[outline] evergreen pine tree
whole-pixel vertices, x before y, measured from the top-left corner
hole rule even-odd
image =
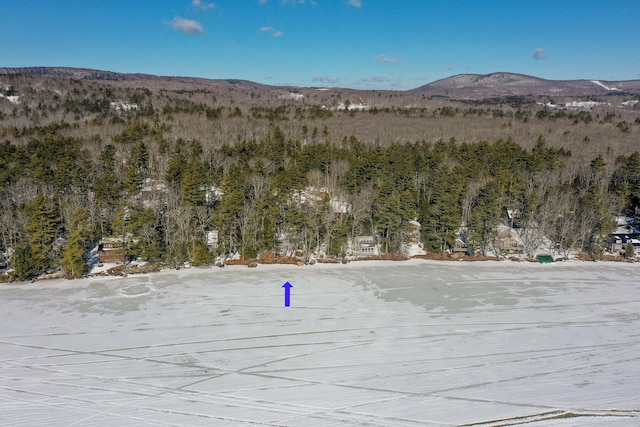
[[[52,245],[58,233],[61,222],[56,205],[42,194],[38,194],[26,207],[29,220],[25,227],[25,232],[28,237],[29,259],[26,263],[27,266],[26,271],[30,272],[27,276],[34,273],[44,271],[52,265]]]
[[[70,231],[68,235],[66,244],[62,251],[62,266],[66,277],[71,278],[75,278],[80,277],[89,271],[89,267],[86,258],[86,243],[89,237],[90,231],[88,219],[88,212],[83,208],[77,208],[73,214],[72,221],[68,228]]]
[[[182,199],[185,204],[189,206],[197,206],[205,204],[206,190],[206,172],[202,163],[195,161],[188,165],[182,176]]]
[[[38,272],[38,268],[33,264],[31,256],[31,250],[28,241],[20,241],[16,246],[14,254],[12,258],[12,265],[16,279],[21,281],[25,280],[34,275]]]
[[[108,144],[103,150],[100,156],[100,168],[101,172],[93,186],[93,190],[98,201],[106,205],[113,205],[120,196],[122,186],[120,181],[114,171],[115,165],[115,158],[116,150],[115,146]]]
[[[630,242],[629,241],[626,245],[625,250],[625,257],[630,259],[635,257],[635,252],[633,244]]]
[[[493,239],[494,235],[495,229],[499,221],[501,212],[500,195],[498,188],[495,182],[491,181],[484,186],[479,192],[476,198],[473,209],[469,217],[469,227],[471,243],[479,249],[483,255],[486,255],[486,249]]]
[[[137,194],[142,186],[148,169],[149,156],[146,146],[143,141],[133,146],[127,160],[125,171],[125,176],[124,189],[130,194]]]

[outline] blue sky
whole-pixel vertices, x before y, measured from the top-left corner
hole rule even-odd
[[[3,18],[0,27],[0,67],[38,66],[71,66],[115,71],[214,78],[236,78],[276,85],[317,86],[404,90],[456,74],[469,73],[482,74],[500,71],[528,74],[549,79],[579,79],[624,80],[640,78],[640,0],[558,0],[552,1],[512,0],[174,0],[3,0],[0,8]]]

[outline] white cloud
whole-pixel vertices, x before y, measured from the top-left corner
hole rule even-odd
[[[389,57],[388,56],[384,54],[381,54],[374,57],[374,61],[375,60],[382,63],[394,63],[398,62],[398,59]]]
[[[397,78],[393,78],[388,76],[382,75],[373,75],[375,76],[364,77],[359,79],[351,85],[355,88],[366,89],[388,89],[392,88],[399,89],[403,89],[403,90],[408,88],[404,79]]]
[[[336,77],[324,76],[316,76],[312,78],[313,82],[330,84],[334,84],[339,82],[341,78]]]
[[[543,60],[547,59],[547,54],[545,49],[543,48],[536,48],[532,56],[534,60]]]
[[[199,22],[192,20],[176,17],[171,21],[164,21],[165,25],[171,26],[174,30],[182,32],[186,34],[192,35],[197,34],[201,34],[205,31],[202,26]]]
[[[376,76],[372,76],[364,78],[362,78],[358,81],[361,83],[383,83],[388,82],[391,80],[389,78],[383,75],[378,75]]]
[[[266,33],[271,34],[271,36],[275,38],[284,36],[284,32],[280,30],[276,30],[274,27],[268,26],[263,26],[258,30],[262,33]]]
[[[212,3],[206,3],[200,0],[193,0],[192,3],[193,6],[201,10],[205,10],[214,8],[216,4]]]
[[[313,6],[317,6],[317,1],[313,0],[281,0],[281,4],[284,5],[303,5],[308,4]],[[268,0],[258,0],[259,5],[264,5],[268,3],[270,1]],[[356,0],[350,0],[353,1],[358,1]]]
[[[347,4],[354,7],[359,8],[363,7],[362,6],[362,1],[360,0],[348,0]]]

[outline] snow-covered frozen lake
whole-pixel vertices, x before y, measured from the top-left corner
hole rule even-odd
[[[640,265],[613,263],[441,263],[416,260],[402,263],[365,262],[342,265],[233,267],[162,272],[152,275],[0,286],[0,425],[92,426],[454,426],[640,426]],[[291,282],[291,307],[283,307],[284,281]]]

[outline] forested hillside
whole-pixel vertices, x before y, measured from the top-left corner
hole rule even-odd
[[[0,250],[19,281],[60,266],[69,278],[88,273],[86,253],[107,236],[126,242],[126,250],[153,263],[176,266],[188,261],[196,265],[211,263],[216,256],[238,254],[247,260],[267,251],[283,255],[344,257],[356,236],[374,235],[384,253],[402,254],[415,220],[420,224],[420,241],[426,250],[441,253],[451,249],[461,235],[470,249],[482,253],[490,251],[497,225],[503,223],[518,230],[528,256],[543,244],[560,255],[582,250],[598,256],[603,238],[614,228],[613,215],[636,215],[640,201],[639,113],[635,96],[605,96],[587,109],[556,108],[560,100],[525,97],[458,101],[401,92],[269,88],[235,80],[213,84],[179,81],[94,81],[0,74]],[[365,106],[361,112],[349,107],[355,104]]]

